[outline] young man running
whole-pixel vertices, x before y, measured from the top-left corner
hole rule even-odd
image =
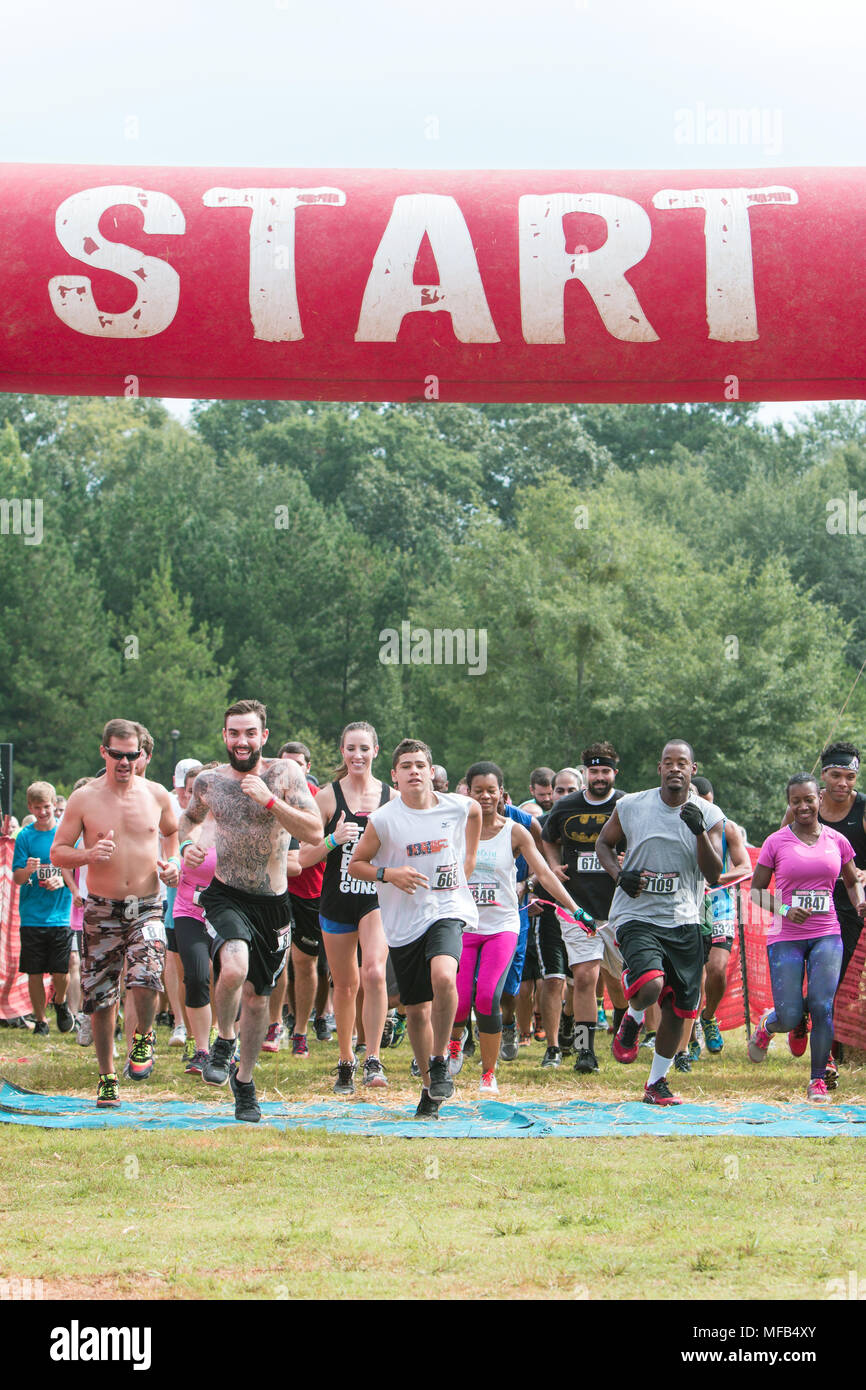
[[[141,1081],[152,1073],[154,1040],[153,1022],[163,983],[165,940],[160,883],[177,885],[179,873],[177,826],[168,791],[134,774],[141,750],[136,724],[119,718],[105,724],[100,751],[105,764],[105,775],[72,792],[50,854],[56,866],[71,870],[87,864],[87,896],[84,909],[81,971],[85,1013],[92,1016],[92,1030],[99,1071],[97,1106],[119,1106],[118,1079],[112,1067],[113,1041],[121,971],[125,961],[127,996],[133,1002],[137,1024],[127,1062],[130,1080]],[[83,832],[83,846],[74,848]]]
[[[35,1019],[34,1036],[49,1036],[43,974],[51,972],[54,986],[54,1005],[58,1029],[62,1034],[71,1031],[75,1021],[66,1000],[69,984],[73,937],[70,921],[72,905],[69,870],[62,872],[52,866],[50,856],[57,828],[55,788],[49,783],[40,781],[31,784],[26,791],[27,811],[35,816],[35,823],[20,830],[13,847],[12,880],[19,886],[20,950],[19,972],[27,975],[30,999]]]
[[[481,828],[481,811],[478,803],[460,796],[434,792],[432,782],[433,756],[425,743],[404,738],[392,757],[392,776],[399,796],[372,812],[348,868],[356,878],[378,885],[383,926],[407,1019],[409,1035],[424,1084],[416,1116],[436,1118],[440,1102],[453,1094],[454,1085],[449,1073],[447,1054],[457,1007],[456,977],[461,954],[463,929],[476,930],[479,918],[467,882],[474,869]]]
[[[583,750],[582,761],[587,770],[588,788],[560,798],[545,821],[543,835],[545,855],[552,870],[560,877],[579,906],[596,920],[597,936],[588,936],[579,929],[561,923],[561,932],[573,981],[574,1013],[570,1038],[564,1015],[560,1039],[576,1049],[575,1071],[584,1075],[599,1070],[594,1044],[597,1021],[596,991],[600,970],[604,970],[605,980],[615,1006],[620,1005],[617,1027],[626,1008],[620,980],[623,962],[608,922],[615,886],[601,864],[595,850],[598,836],[624,794],[614,787],[619,761],[615,748],[608,742],[598,742]]]
[[[689,799],[690,781],[697,769],[692,746],[678,738],[664,745],[659,766],[661,786],[622,797],[598,836],[595,849],[601,865],[617,883],[609,919],[626,966],[622,978],[629,1006],[612,1044],[616,1060],[631,1063],[637,1056],[639,1031],[647,1007],[657,1002],[662,1006],[653,1061],[644,1096],[646,1103],[665,1105],[682,1103],[668,1088],[666,1077],[679,1046],[684,1019],[696,1017],[700,1006],[703,957],[700,916],[705,880],[715,885],[721,873],[721,811],[701,798]],[[622,869],[617,856],[617,845],[625,838],[627,846]]]
[[[223,732],[229,763],[198,774],[190,803],[179,824],[182,848],[196,841],[209,810],[215,822],[216,868],[212,883],[199,896],[211,942],[215,978],[214,995],[219,1032],[202,1071],[202,1080],[215,1086],[231,1082],[237,1120],[255,1122],[261,1119],[252,1073],[268,1028],[268,1000],[288,954],[290,929],[286,866],[290,836],[309,841],[320,832],[320,821],[300,767],[291,761],[261,757],[268,735],[265,707],[257,700],[239,700],[225,711]],[[232,1069],[235,1023],[241,1002],[240,1057],[236,1070]]]

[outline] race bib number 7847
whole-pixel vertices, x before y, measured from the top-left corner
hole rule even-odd
[[[792,906],[813,913],[825,913],[829,911],[830,896],[829,892],[823,891],[804,890],[792,892]]]

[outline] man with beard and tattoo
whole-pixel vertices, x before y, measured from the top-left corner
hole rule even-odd
[[[202,1072],[202,1079],[212,1085],[232,1084],[237,1119],[256,1123],[262,1117],[251,1074],[268,1029],[268,1001],[289,950],[291,919],[287,891],[287,853],[291,836],[310,842],[321,832],[321,822],[301,768],[289,759],[262,759],[262,749],[268,738],[265,707],[257,700],[240,700],[225,711],[223,732],[229,763],[198,774],[190,803],[180,821],[181,854],[188,843],[195,843],[209,811],[215,822],[216,871],[211,884],[199,896],[211,944],[215,981],[215,1004],[219,1031]],[[241,1003],[240,1056],[236,1070],[232,1068],[235,1023]]]

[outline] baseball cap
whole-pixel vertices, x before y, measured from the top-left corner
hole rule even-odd
[[[177,764],[174,771],[173,785],[176,789],[183,787],[187,774],[192,770],[200,770],[203,766],[200,760],[193,758],[186,758],[180,760]]]

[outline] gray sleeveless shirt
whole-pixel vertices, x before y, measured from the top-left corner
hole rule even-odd
[[[637,898],[631,898],[619,887],[614,894],[609,920],[612,925],[628,920],[646,921],[663,930],[674,932],[688,925],[700,923],[705,883],[697,861],[697,839],[680,817],[681,806],[669,807],[662,799],[658,787],[627,795],[617,802],[616,809],[628,844],[622,869],[648,871],[652,877]],[[725,818],[717,806],[699,797],[692,800],[702,812],[708,830]]]

